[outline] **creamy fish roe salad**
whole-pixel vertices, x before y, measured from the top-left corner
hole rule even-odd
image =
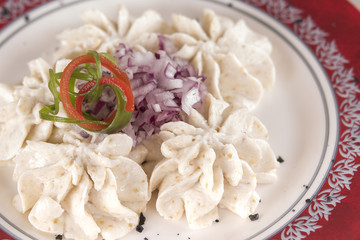
[[[218,15],[213,10],[204,10],[202,20],[198,21],[182,15],[173,14],[170,23],[165,21],[158,12],[148,10],[137,18],[132,17],[124,6],[120,6],[117,22],[112,21],[103,13],[95,9],[84,11],[82,17],[85,25],[63,31],[58,37],[60,42],[55,55],[56,61],[53,65],[40,58],[29,62],[30,74],[24,78],[22,84],[14,86],[1,84],[0,133],[0,165],[14,165],[13,179],[17,185],[17,194],[13,200],[14,207],[20,212],[26,214],[29,222],[38,230],[71,239],[120,239],[135,229],[152,195],[156,191],[156,211],[166,220],[175,221],[185,216],[191,229],[207,228],[219,219],[218,208],[225,208],[242,218],[254,216],[260,197],[256,191],[257,184],[275,183],[278,163],[269,143],[267,129],[252,112],[260,102],[265,90],[273,86],[275,79],[275,69],[270,57],[272,46],[268,39],[250,29],[243,20],[234,20]]]

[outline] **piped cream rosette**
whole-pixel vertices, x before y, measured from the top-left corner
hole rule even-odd
[[[172,41],[172,47],[167,50],[170,55],[192,62],[199,74],[207,76],[206,84],[210,93],[216,98],[225,100],[233,106],[238,108],[245,107],[252,110],[257,106],[262,97],[264,89],[272,86],[275,81],[275,68],[270,56],[272,45],[267,38],[251,30],[242,19],[236,22],[228,18],[219,16],[213,11],[208,9],[204,11],[202,23],[194,19],[178,14],[173,14],[171,24],[167,23],[157,11],[149,10],[145,11],[140,17],[133,19],[125,7],[120,5],[117,25],[108,19],[105,14],[95,9],[85,11],[82,15],[85,25],[78,28],[66,30],[60,36],[60,46],[56,54],[56,58],[73,57],[84,54],[91,49],[113,53],[118,46],[119,42],[124,42],[139,51],[156,51],[159,47],[159,34]]]
[[[22,213],[28,213],[29,222],[38,230],[53,234],[63,234],[68,239],[97,239],[99,235],[107,239],[117,239],[127,234],[137,226],[139,219],[138,215],[146,209],[146,205],[150,197],[147,177],[140,165],[136,162],[138,155],[132,153],[132,159],[128,158],[132,148],[133,140],[125,134],[119,134],[107,135],[95,133],[86,133],[75,125],[46,121],[39,119],[39,110],[45,105],[52,104],[52,96],[47,86],[49,78],[48,71],[51,66],[42,59],[36,59],[29,63],[30,75],[25,77],[22,85],[13,87],[4,84],[0,85],[2,94],[1,98],[6,104],[0,107],[1,138],[8,140],[0,143],[0,158],[3,163],[14,165],[13,177],[17,184],[17,194],[14,198],[13,203],[17,210]],[[61,71],[68,61],[62,60],[57,62],[56,67],[57,71]],[[64,111],[61,106],[61,113],[65,116]]]
[[[116,239],[127,234],[138,224],[138,214],[145,210],[146,203],[149,199],[147,177],[139,165],[123,155],[128,155],[132,145],[132,139],[124,134],[108,135],[98,146],[89,146],[93,144],[80,143],[76,139],[71,143],[54,144],[50,143],[28,141],[27,146],[18,153],[14,160],[15,164],[14,177],[17,182],[18,193],[14,199],[14,204],[18,211],[24,213],[29,210],[29,221],[36,228],[42,231],[55,234],[64,233],[67,239],[96,239],[100,233],[105,239]],[[119,141],[123,143],[124,148],[115,148],[114,143]]]
[[[273,183],[276,179],[275,169],[278,165],[274,154],[267,141],[268,132],[261,122],[255,117],[249,114],[247,109],[240,109],[232,112],[228,115],[227,110],[230,105],[222,100],[218,100],[209,94],[204,104],[208,108],[205,116],[193,109],[186,122],[173,122],[164,124],[161,128],[160,136],[163,141],[161,145],[161,152],[165,158],[156,165],[151,175],[150,184],[151,191],[159,189],[156,205],[159,214],[166,219],[177,220],[185,213],[191,228],[201,228],[209,226],[218,218],[218,207],[224,207],[244,218],[255,212],[260,198],[256,191],[257,183]]]

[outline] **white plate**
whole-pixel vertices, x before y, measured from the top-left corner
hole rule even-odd
[[[214,9],[217,13],[236,19],[244,19],[252,29],[269,37],[273,45],[272,57],[276,66],[277,80],[275,87],[267,91],[259,107],[255,113],[264,123],[270,134],[270,142],[276,154],[285,160],[278,170],[278,180],[276,184],[259,186],[258,191],[261,197],[261,202],[257,210],[260,216],[259,220],[252,222],[248,219],[243,220],[226,210],[220,210],[220,222],[207,229],[194,231],[189,229],[184,219],[179,222],[169,222],[164,220],[156,213],[153,201],[149,205],[146,215],[145,230],[141,233],[134,231],[125,238],[128,239],[188,239],[218,239],[264,239],[278,233],[307,207],[306,199],[312,199],[320,189],[328,174],[337,148],[339,125],[337,107],[333,91],[328,78],[317,59],[304,43],[285,26],[263,12],[247,4],[235,1],[230,4],[220,1],[183,1],[154,0],[150,1],[136,0],[124,0],[120,1],[127,6],[132,16],[138,16],[145,10],[151,8],[157,10],[168,20],[171,13],[179,13],[196,18],[201,18],[203,9],[208,8]],[[118,1],[111,0],[87,0],[79,1],[70,0],[50,2],[28,13],[28,19],[19,19],[0,32],[0,80],[9,83],[20,83],[23,77],[28,74],[27,61],[40,56],[52,63],[52,54],[57,45],[56,35],[65,28],[81,25],[80,12],[85,9],[95,7],[107,13],[110,18],[116,20]],[[11,179],[11,168],[3,166],[0,170],[0,227],[16,239],[54,239],[53,235],[42,234],[32,228],[26,217],[16,211],[12,206],[12,199],[16,192],[16,185]]]

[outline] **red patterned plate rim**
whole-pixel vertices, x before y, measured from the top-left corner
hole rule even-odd
[[[264,10],[270,15],[274,17],[284,24],[290,27],[299,38],[311,48],[325,70],[332,85],[336,98],[339,110],[339,127],[338,146],[333,159],[333,163],[328,170],[328,175],[308,206],[298,215],[278,233],[272,238],[291,239],[295,238],[300,239],[308,237],[312,231],[313,232],[327,224],[327,220],[331,217],[331,213],[342,200],[346,197],[343,193],[345,189],[350,189],[351,182],[360,165],[358,162],[360,157],[359,142],[360,117],[359,101],[358,96],[360,92],[358,85],[354,84],[355,77],[353,68],[348,65],[348,61],[341,53],[337,47],[336,42],[314,22],[312,18],[304,13],[303,10],[295,7],[283,0],[247,0],[247,2]],[[23,12],[44,2],[34,1],[33,5],[24,6]],[[224,3],[230,7],[236,7],[238,3],[234,1],[230,4]],[[27,21],[26,16],[22,21]]]

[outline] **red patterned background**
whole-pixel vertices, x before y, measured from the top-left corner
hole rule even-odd
[[[348,62],[343,65],[347,69],[353,69],[353,79],[350,80],[354,86],[355,91],[353,96],[338,96],[339,106],[348,98],[352,97],[357,105],[353,116],[360,116],[360,80],[360,12],[352,5],[344,0],[320,0],[316,1],[304,0],[275,0],[271,1],[261,0],[245,0],[257,6],[270,14],[276,15],[274,9],[270,9],[269,4],[264,4],[267,2],[272,2],[274,6],[281,8],[288,9],[294,8],[302,10],[302,16],[311,16],[311,18],[320,29],[327,33],[326,39],[330,42],[334,42],[339,52]],[[317,229],[308,229],[307,232],[300,232],[307,239],[320,239],[335,240],[339,239],[356,240],[360,239],[360,205],[359,201],[360,191],[360,175],[356,168],[351,175],[351,182],[341,190],[341,194],[346,197],[338,203],[329,216],[320,218],[318,222],[321,227]],[[26,17],[26,12],[36,7],[50,1],[48,0],[0,0],[0,30],[14,20],[20,17]],[[349,146],[350,151],[360,152],[360,143],[357,138],[356,142],[351,142],[340,134],[345,147]],[[292,29],[296,29],[296,24],[301,24],[302,19],[298,19],[298,21],[285,23]],[[0,239],[11,239],[8,235],[0,230]],[[337,161],[346,160],[343,156],[338,153],[335,160],[335,167]],[[355,164],[359,164],[360,160],[359,155],[351,155],[351,152],[349,156],[353,156]],[[281,232],[271,239],[279,239],[284,238]],[[328,67],[327,71],[330,77],[335,73]],[[360,126],[359,118],[355,118],[355,125]],[[341,132],[344,132],[348,127],[342,124]],[[309,44],[316,55],[316,46]],[[352,134],[360,135],[360,130],[358,129]],[[302,237],[293,236],[293,239],[301,239]],[[323,188],[328,187],[329,183],[328,181]],[[303,215],[305,216],[309,213],[305,211]],[[310,203],[310,208],[315,206]],[[290,234],[287,239],[292,239]],[[332,171],[336,171],[336,167]],[[321,198],[320,194],[317,198]]]

